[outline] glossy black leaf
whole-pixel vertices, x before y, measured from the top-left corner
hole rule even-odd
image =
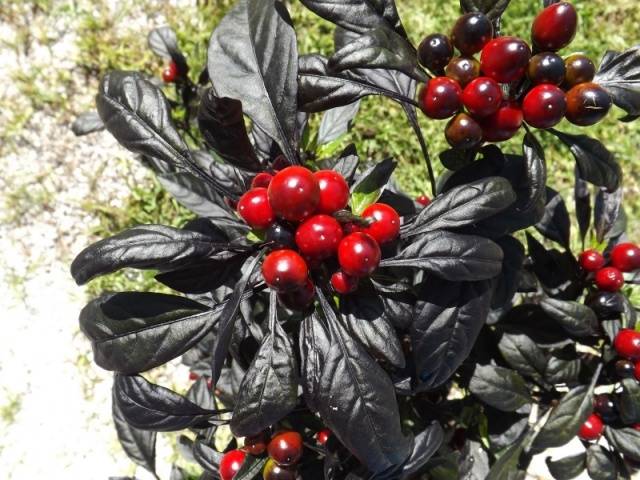
[[[549,131],[559,138],[570,150],[576,161],[577,171],[580,178],[594,185],[605,188],[611,192],[617,189],[622,179],[622,171],[613,154],[601,142],[586,135],[579,135],[569,134],[552,129]]]
[[[599,243],[603,241],[612,230],[622,212],[622,206],[623,188],[619,188],[615,191],[610,193],[603,189],[600,189],[596,197],[594,211],[594,225],[596,233],[596,239]]]
[[[492,20],[496,20],[501,16],[508,6],[511,0],[460,0],[461,7],[464,12],[472,12],[479,11],[483,13]]]
[[[204,376],[202,376],[195,381],[186,393],[186,398],[195,404],[207,410],[213,410],[216,408],[215,399],[208,385],[208,379]]]
[[[640,386],[635,378],[622,379],[622,391],[618,396],[618,400],[617,404],[620,418],[624,425],[640,423]]]
[[[541,220],[536,224],[535,228],[543,235],[547,238],[560,244],[566,249],[570,249],[570,227],[571,223],[568,211],[562,196],[556,191],[547,186],[546,203],[544,214]]]
[[[270,296],[270,304],[268,318],[270,332],[263,339],[259,349],[245,375],[235,400],[234,411],[230,426],[233,433],[236,437],[255,435],[275,424],[291,412],[296,405],[298,388],[297,375],[298,368],[291,341],[278,321],[277,314],[277,300],[276,293],[272,292]]]
[[[148,35],[147,39],[150,49],[158,56],[166,60],[171,60],[175,62],[181,75],[186,75],[188,68],[186,60],[178,47],[176,34],[172,28],[168,26],[162,26],[152,30]]]
[[[565,384],[574,385],[578,383],[581,370],[582,364],[574,349],[571,351],[560,351],[555,353],[550,356],[544,372],[544,379],[551,384]]]
[[[613,101],[616,105],[624,110],[631,116],[635,116],[640,115],[640,44],[621,52],[607,51],[603,58],[593,81],[606,89],[611,96]]]
[[[485,480],[516,480],[525,477],[524,472],[518,469],[521,456],[529,437],[527,433],[523,433],[517,441],[511,445],[501,455],[492,467]]]
[[[524,137],[523,142],[523,155],[527,171],[530,172],[526,186],[528,193],[527,203],[520,209],[525,211],[537,204],[545,201],[547,173],[544,150],[534,135],[528,132]]]
[[[528,386],[522,377],[515,371],[505,368],[492,365],[477,365],[469,384],[470,391],[482,401],[493,407],[506,412],[512,412],[529,403],[531,399]]]
[[[227,162],[240,168],[251,171],[260,171],[262,167],[255,153],[249,138],[244,121],[242,101],[231,98],[219,98],[209,89],[201,101],[198,113],[198,125],[208,146]]]
[[[259,477],[268,459],[264,457],[256,457],[251,455],[247,455],[240,469],[234,476],[234,480],[253,480]]]
[[[174,464],[172,467],[170,474],[169,480],[187,480],[187,476],[183,469]]]
[[[355,118],[359,110],[360,102],[356,101],[350,104],[330,109],[324,113],[318,131],[317,144],[320,145],[326,144],[336,140],[348,132],[352,122]]]
[[[431,276],[422,286],[414,312],[414,318],[410,328],[410,333],[413,350],[413,357],[419,382],[418,386],[422,389],[434,388],[447,381],[469,354],[487,317],[491,296],[491,285],[487,282],[449,282]]]
[[[112,403],[112,415],[118,439],[124,451],[130,459],[150,472],[157,478],[156,470],[156,432],[138,429],[129,424],[125,418],[115,397]]]
[[[576,477],[584,471],[586,467],[586,454],[583,452],[576,455],[569,456],[556,460],[552,460],[551,457],[546,457],[545,462],[552,476],[556,480],[569,480]]]
[[[522,374],[534,378],[540,378],[543,376],[547,362],[547,357],[543,351],[531,338],[524,334],[516,332],[512,333],[504,331],[498,343],[498,348],[508,365]]]
[[[240,0],[218,25],[211,38],[208,53],[208,68],[216,94],[221,97],[231,97],[242,101],[244,110],[256,125],[276,142],[291,163],[298,163],[296,154],[298,139],[296,112],[298,57],[296,39],[289,15],[284,4],[274,0]]]
[[[465,443],[460,453],[458,471],[461,479],[468,480],[485,480],[490,470],[489,461],[489,457],[487,452],[480,442],[468,439]]]
[[[396,256],[388,259],[383,259],[380,264],[381,267],[407,267],[423,269],[446,280],[457,281],[474,281],[492,278],[499,274],[502,266],[503,254],[499,246],[494,242],[486,238],[472,235],[464,235],[443,231],[433,231],[416,238]]]
[[[183,206],[199,216],[209,219],[221,228],[238,232],[242,232],[243,236],[249,231],[247,225],[239,221],[237,216],[224,202],[224,198],[205,182],[188,172],[175,172],[159,174],[157,178],[161,185]],[[228,198],[238,198],[237,193],[230,189],[226,189]]]
[[[125,292],[104,295],[90,302],[80,313],[80,328],[91,342],[96,363],[104,369],[125,373],[138,373],[161,365],[187,351],[206,335],[215,324],[226,303],[221,304],[212,309],[194,301],[183,297],[154,293]],[[141,341],[150,348],[140,348]]]
[[[211,376],[212,382],[215,386],[219,378],[228,352],[234,329],[234,325],[238,315],[240,307],[249,283],[250,278],[264,255],[264,251],[252,259],[248,259],[245,263],[245,269],[240,279],[234,287],[233,292],[225,303],[219,317],[219,325],[213,347],[211,362],[212,373]]]
[[[305,319],[301,329],[301,350],[304,394],[309,408],[318,413],[326,425],[347,448],[374,474],[398,467],[410,457],[413,441],[402,433],[393,384],[386,373],[346,331],[339,322],[333,309],[321,291],[317,289],[317,294],[323,314],[324,320],[314,315]]]
[[[355,182],[351,187],[351,195],[350,204],[354,214],[360,215],[366,207],[376,202],[380,197],[384,188],[387,186],[392,174],[398,164],[391,159],[385,159],[366,170]]]
[[[599,445],[592,445],[587,449],[586,458],[586,468],[590,478],[593,480],[616,480],[618,477],[616,464],[612,454],[603,447]]]
[[[438,450],[444,439],[444,433],[442,428],[439,423],[433,422],[430,426],[415,436],[414,440],[412,453],[404,465],[402,471],[403,478],[408,477],[420,470],[435,453]]]
[[[221,238],[214,238],[197,232],[160,225],[144,225],[135,227],[105,239],[101,240],[86,248],[76,257],[71,266],[71,273],[76,282],[81,285],[98,276],[114,272],[122,268],[155,269],[168,270],[201,259],[211,257],[218,253],[227,252],[229,247],[227,243],[220,242]]]
[[[506,412],[484,405],[484,412],[488,422],[488,437],[491,448],[495,451],[499,451],[505,449],[515,443],[521,436],[524,431],[528,426],[528,413],[524,414],[513,412]]]
[[[579,302],[561,300],[548,297],[542,299],[540,304],[542,308],[548,315],[559,323],[570,335],[578,337],[584,337],[597,334],[599,330],[598,325],[598,320],[595,312],[589,307]]]
[[[353,294],[342,299],[340,306],[341,319],[348,332],[362,344],[372,356],[384,359],[397,368],[403,368],[405,363],[403,351],[394,328],[385,317],[385,311],[383,302],[377,295]]]
[[[226,285],[236,277],[247,257],[249,256],[250,252],[239,253],[229,258],[203,260],[194,265],[189,266],[156,275],[155,279],[161,283],[179,292],[193,294],[201,294],[216,290],[222,286]]]
[[[531,259],[531,264],[527,267],[534,273],[544,290],[549,296],[564,300],[572,300],[578,297],[583,291],[583,274],[578,263],[572,253],[566,250],[561,252],[556,249],[547,250],[540,242],[527,232],[526,235],[529,255]]]
[[[330,70],[338,72],[353,69],[390,69],[400,71],[422,82],[427,80],[425,74],[419,69],[415,50],[403,36],[386,27],[377,27],[359,36],[353,41],[339,49],[329,58],[328,65]]]
[[[390,27],[400,34],[406,36],[397,11],[394,0],[349,0],[338,2],[331,0],[300,0],[306,7],[318,15],[333,23],[353,32],[363,33],[369,30],[382,26]]]
[[[522,268],[525,258],[524,246],[517,240],[514,237],[508,236],[497,238],[495,242],[499,245],[503,252],[503,259],[501,272],[497,278],[491,305],[494,309],[499,308],[511,302],[518,289],[522,272]]]
[[[129,376],[117,374],[114,381],[114,398],[123,416],[129,424],[140,429],[158,431],[177,431],[189,427],[196,427],[207,426],[218,417],[219,412],[202,408],[172,390],[151,383],[140,376]]]
[[[359,158],[355,150],[355,146],[351,145],[345,149],[332,167],[332,169],[341,174],[349,184],[353,181],[359,164]]]
[[[632,460],[637,462],[640,461],[640,431],[631,427],[623,428],[616,428],[608,426],[605,430],[605,436],[609,443],[620,453]]]
[[[562,446],[576,436],[580,427],[586,420],[593,410],[592,400],[593,386],[582,386],[582,385],[574,388],[564,395],[556,407],[554,407],[545,423],[534,440],[533,447],[539,450],[549,448]]]
[[[414,103],[413,99],[406,93],[397,93],[397,85],[379,85],[377,81],[394,78],[389,74],[385,74],[377,70],[368,70],[369,77],[351,71],[331,72],[328,66],[328,59],[318,54],[302,55],[299,60],[299,73],[298,108],[302,111],[312,113],[350,104],[368,95],[382,95],[387,96],[399,102]]]
[[[82,136],[102,130],[105,128],[104,124],[98,113],[94,111],[90,111],[79,115],[74,121],[71,126],[72,132],[77,136]]]
[[[591,221],[591,196],[588,184],[584,180],[580,178],[576,167],[574,190],[575,213],[580,233],[580,240],[584,243]]]
[[[223,454],[217,451],[200,440],[196,440],[193,444],[193,452],[194,460],[207,472],[215,474],[219,474],[219,466],[223,456]]]
[[[137,72],[113,71],[103,77],[96,100],[98,112],[108,131],[126,148],[135,153],[152,157],[175,167],[185,168],[197,176],[213,181],[197,167],[185,142],[181,137],[172,121],[168,102],[161,90]]]
[[[420,213],[402,232],[407,235],[415,235],[438,229],[451,229],[473,224],[498,213],[509,207],[517,199],[509,181],[500,177],[490,177],[456,187],[437,197],[426,207]]]

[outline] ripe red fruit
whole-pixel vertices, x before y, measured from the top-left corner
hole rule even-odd
[[[470,82],[464,89],[462,95],[462,100],[464,105],[471,114],[475,117],[484,117],[495,113],[501,105],[503,96],[502,91],[499,84],[491,78],[485,77],[478,77]]]
[[[381,255],[380,247],[374,238],[367,234],[361,232],[357,232],[344,237],[338,248],[338,261],[343,271],[347,274],[356,277],[363,277],[372,273],[377,267],[380,261]]]
[[[348,235],[349,234],[362,231],[363,227],[362,227],[354,222],[349,222],[342,225],[344,236]]]
[[[634,366],[634,376],[636,379],[636,380],[640,381],[640,362],[636,362]]]
[[[453,27],[451,36],[454,46],[464,55],[472,55],[482,50],[485,44],[493,38],[493,26],[490,20],[481,12],[470,12],[459,17]]]
[[[388,205],[383,203],[376,203],[369,206],[362,212],[362,217],[373,222],[361,231],[373,237],[380,245],[394,240],[398,237],[400,230],[400,218],[395,209]]]
[[[246,192],[240,199],[238,203],[237,210],[242,219],[252,228],[257,229],[266,229],[274,222],[275,216],[269,201],[266,188],[255,188]]]
[[[507,140],[511,138],[517,133],[521,126],[523,121],[523,113],[518,104],[514,102],[504,102],[496,112],[479,120],[483,131],[483,139],[488,142],[498,142]]]
[[[290,291],[282,292],[278,292],[278,299],[284,306],[292,310],[301,311],[306,309],[315,301],[315,287],[313,282],[308,278],[304,286]]]
[[[523,77],[526,71],[531,54],[530,48],[523,40],[516,37],[504,36],[506,37],[499,37],[488,42],[482,50],[480,63],[482,72],[487,76],[492,78],[500,83],[508,83],[519,79]]]
[[[297,166],[290,166],[278,172],[272,179],[268,189],[268,198],[275,215],[288,221],[299,222],[315,212],[320,200],[320,189],[316,178],[311,171],[303,167]]]
[[[303,258],[295,251],[287,249],[273,251],[265,257],[262,266],[262,271],[264,279],[267,285],[277,291],[282,292],[294,290],[305,286],[308,279],[308,269],[307,264]]]
[[[461,87],[465,87],[470,81],[479,76],[480,72],[480,64],[474,57],[453,57],[445,68],[445,75],[450,78],[458,82]]]
[[[522,108],[524,119],[528,124],[536,128],[544,129],[552,127],[561,121],[565,113],[567,104],[564,92],[558,86],[547,84],[543,84],[535,87],[527,93],[522,104]]]
[[[469,149],[477,146],[482,142],[483,134],[482,129],[477,121],[466,113],[459,113],[448,122],[445,128],[445,138],[451,147],[461,149]]]
[[[270,173],[262,172],[256,175],[253,179],[251,183],[251,188],[256,188],[260,187],[264,188],[268,188],[269,185],[273,177]]]
[[[615,292],[621,289],[624,283],[624,278],[621,271],[614,267],[605,267],[596,272],[594,280],[597,287],[601,290],[611,292]]]
[[[342,227],[336,219],[328,215],[321,214],[312,216],[303,222],[298,228],[295,235],[295,240],[299,250],[303,255],[323,259],[329,257],[335,254],[339,243],[343,235]]]
[[[427,35],[418,46],[418,59],[421,65],[435,73],[440,74],[444,68],[449,62],[453,55],[453,48],[449,38],[445,35],[438,33]]]
[[[582,252],[579,257],[579,263],[582,269],[588,272],[596,272],[604,267],[605,260],[602,254],[597,251],[593,249],[589,249]]]
[[[316,433],[316,438],[317,442],[321,445],[325,445],[327,442],[332,433],[331,430],[327,429],[322,429]]]
[[[302,437],[298,432],[292,431],[286,431],[277,434],[270,440],[268,447],[268,453],[271,458],[280,465],[292,465],[296,463],[301,459],[303,451]]]
[[[346,295],[353,292],[357,289],[358,285],[358,278],[350,276],[345,273],[340,271],[334,273],[331,277],[330,281],[333,288],[336,292],[342,295]]]
[[[247,454],[241,450],[236,449],[225,453],[220,461],[219,470],[219,474],[222,480],[232,480],[241,468]]]
[[[313,173],[318,183],[320,191],[319,203],[316,210],[321,213],[331,214],[346,207],[349,200],[349,187],[343,176],[332,170],[323,170]]]
[[[279,465],[272,459],[268,459],[265,465],[263,472],[263,480],[295,480],[297,476],[294,468]]]
[[[431,203],[431,202],[430,198],[426,195],[418,195],[420,196],[416,197],[416,202],[425,207]]]
[[[624,358],[636,361],[640,359],[640,332],[632,329],[621,329],[615,337],[613,345],[618,355]]]
[[[563,83],[566,71],[565,64],[562,58],[556,54],[551,52],[544,52],[533,56],[530,60],[527,70],[527,75],[533,84],[550,84],[559,85]]]
[[[192,371],[190,371],[188,377],[190,381],[197,381],[200,377],[198,374]]]
[[[577,53],[569,56],[564,60],[566,73],[565,74],[565,86],[570,88],[581,83],[591,82],[595,75],[596,69],[594,64],[587,56]]]
[[[575,86],[568,91],[566,95],[567,106],[566,115],[567,120],[576,125],[583,126],[588,126],[596,124],[606,116],[612,105],[612,101],[608,92],[600,86],[594,83],[582,83]]]
[[[531,32],[533,44],[540,50],[545,50],[556,51],[568,45],[573,39],[576,33],[578,20],[577,13],[573,5],[567,2],[561,2],[550,5],[540,12],[536,17],[533,23]]]
[[[429,80],[427,84],[422,88],[420,101],[424,112],[428,117],[435,119],[443,119],[453,116],[461,107],[461,98],[462,90],[459,84],[453,79],[446,77],[436,77]]]
[[[175,82],[178,76],[178,68],[175,62],[171,61],[167,67],[163,70],[162,74],[162,78],[165,83],[171,83]]]
[[[640,246],[627,242],[616,245],[612,250],[610,258],[611,265],[623,272],[629,272],[640,268]]]
[[[244,443],[243,450],[251,455],[255,456],[262,455],[266,451],[267,447],[267,439],[264,433],[260,433],[256,435],[245,437]]]
[[[596,414],[591,414],[586,421],[582,425],[579,430],[578,435],[579,438],[584,441],[593,441],[599,439],[602,434],[604,427],[603,423],[600,417]]]

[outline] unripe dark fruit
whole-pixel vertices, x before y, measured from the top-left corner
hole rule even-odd
[[[454,50],[449,38],[445,34],[435,33],[425,37],[418,47],[418,60],[422,66],[437,74],[441,74],[446,66],[452,58]]]
[[[457,20],[452,30],[451,38],[454,45],[463,55],[472,55],[482,50],[485,44],[493,38],[493,26],[491,22],[483,13],[477,12],[472,12],[463,15]]]
[[[610,109],[612,104],[611,98],[607,91],[595,83],[582,83],[572,88],[566,93],[567,106],[566,117],[571,123],[581,126],[588,126],[596,124],[606,116]]]
[[[256,435],[245,437],[244,443],[243,450],[251,455],[255,456],[262,455],[266,451],[267,447],[267,439],[265,433],[261,433]]]
[[[435,119],[443,119],[453,116],[462,106],[461,98],[462,90],[459,84],[453,79],[446,77],[436,77],[429,80],[422,90],[421,95],[421,103],[423,110],[428,117]]]
[[[569,56],[564,60],[565,66],[565,81],[564,86],[570,88],[581,83],[591,82],[595,76],[596,70],[594,63],[586,56],[582,54],[577,53]]]
[[[273,436],[268,446],[268,453],[271,458],[280,465],[292,465],[297,463],[302,458],[303,448],[302,437],[298,432],[292,431],[284,431]]]
[[[562,84],[565,78],[565,64],[562,58],[556,54],[551,52],[544,52],[533,56],[530,60],[528,65],[527,72],[528,77],[533,84],[551,84],[558,85]]]
[[[577,31],[578,17],[575,8],[569,2],[560,2],[551,5],[540,12],[536,17],[533,23],[531,32],[533,44],[540,50],[556,51],[571,43]]]
[[[483,132],[478,122],[466,113],[460,113],[449,121],[445,129],[445,136],[447,141],[451,147],[461,149],[468,149],[473,148],[481,144],[483,137]]]
[[[478,77],[470,82],[463,90],[462,99],[464,105],[473,117],[485,117],[496,112],[502,103],[503,95],[499,84],[491,78],[487,77]]]
[[[617,417],[617,410],[616,405],[611,395],[607,394],[599,394],[594,397],[594,401],[593,403],[595,412],[601,417],[601,419],[608,423],[614,421]]]
[[[525,75],[531,55],[531,51],[528,45],[521,38],[505,36],[494,39],[487,43],[482,51],[480,63],[481,69],[484,75],[488,76],[500,83],[509,83],[520,79]]]
[[[273,247],[274,249],[289,248],[295,246],[294,233],[291,229],[284,225],[276,222],[271,225],[266,231],[266,241],[274,243]]]
[[[497,111],[490,115],[479,120],[483,131],[483,140],[489,142],[498,142],[507,140],[511,138],[517,133],[521,126],[523,121],[523,114],[519,105],[514,102],[504,102]]]
[[[544,129],[552,127],[561,121],[566,111],[566,102],[565,93],[555,85],[543,84],[535,87],[528,92],[524,99],[522,106],[524,120],[530,125],[536,128]]]
[[[451,59],[445,68],[445,75],[450,78],[458,82],[460,86],[464,88],[467,84],[480,75],[480,64],[474,57],[462,57],[458,56]]]
[[[616,375],[619,379],[630,378],[635,376],[635,366],[633,362],[623,359],[621,359],[616,361],[614,366]]]

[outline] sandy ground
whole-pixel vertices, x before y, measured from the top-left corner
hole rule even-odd
[[[70,112],[42,111],[34,112],[25,130],[13,135],[10,144],[0,145],[0,220],[0,307],[2,327],[0,341],[0,478],[10,480],[49,478],[104,480],[110,476],[131,475],[136,470],[120,449],[111,424],[110,407],[111,375],[92,365],[89,344],[78,331],[77,316],[85,301],[84,293],[70,278],[68,266],[72,256],[91,241],[87,235],[93,220],[82,207],[87,200],[117,205],[127,196],[125,177],[143,175],[142,171],[107,134],[96,134],[77,140],[69,130]],[[0,24],[0,65],[5,73],[20,69],[36,72],[35,81],[42,81],[54,66],[74,70],[75,38],[72,24],[48,24],[40,17],[33,27],[46,29],[48,34],[58,36],[47,47],[34,41],[28,53],[1,46],[17,34],[12,25]],[[16,110],[0,112],[0,127],[10,113],[30,108],[28,99],[7,82],[0,85],[0,102]],[[90,106],[95,85],[85,85],[83,78],[76,78],[74,87],[87,95],[74,95],[71,108],[76,113]],[[164,437],[159,437],[159,474],[168,479],[170,447]],[[532,469],[530,478],[549,478],[541,457]],[[140,469],[135,474],[142,480],[151,476]],[[171,372],[184,378],[185,372]]]

